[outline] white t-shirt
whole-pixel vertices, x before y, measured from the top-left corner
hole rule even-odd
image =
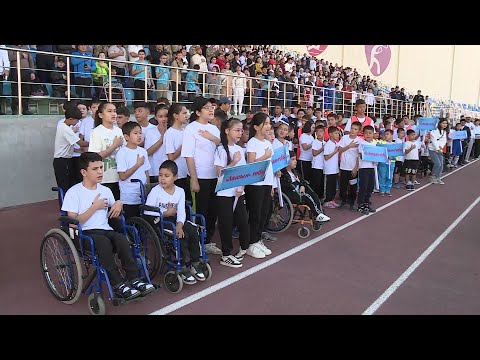
[[[324,159],[324,175],[338,174],[339,171],[338,152],[337,153],[327,160],[328,159]],[[323,151],[324,156],[332,154],[337,146],[337,144],[330,140],[328,141],[327,141],[324,147],[324,153]]]
[[[355,167],[359,152],[358,147],[354,147],[347,150],[341,153],[340,169],[345,170],[352,171]],[[353,139],[348,135],[343,136],[337,145],[340,147],[345,147],[349,145],[353,141],[358,144],[360,139],[362,138],[356,137]]]
[[[165,141],[165,133],[164,135],[163,142],[161,146],[153,154],[148,156],[148,159],[150,163],[151,167],[149,170],[149,176],[159,176],[159,167],[164,161],[168,159],[166,154]],[[154,126],[147,131],[146,130],[144,148],[147,150],[159,140],[162,136],[160,132],[157,127]],[[142,132],[143,135],[143,129]]]
[[[312,153],[313,158],[312,161],[312,169],[324,169],[324,152],[322,152],[315,156],[313,156],[313,151]],[[326,142],[323,140],[321,141],[317,139],[316,138],[313,142],[311,150],[319,150],[323,147],[325,146]]]
[[[405,156],[403,154],[402,156],[398,156],[396,157],[396,161],[404,162],[403,161],[405,160]],[[405,142],[401,139],[398,138],[393,141],[398,144],[403,143]]]
[[[214,163],[214,155],[217,145],[213,142],[203,137],[199,132],[199,130],[206,130],[210,133],[220,139],[220,132],[218,128],[210,123],[206,124],[202,124],[198,121],[194,121],[186,126],[183,136],[183,142],[181,156],[185,158],[192,157],[194,160],[198,179],[217,179]]]
[[[92,117],[88,116],[86,118],[82,119],[82,122],[79,131],[84,137],[84,140],[88,142],[90,142],[90,134],[94,127],[94,120]]]
[[[226,152],[223,145],[219,145],[215,151],[214,160],[214,165],[218,166],[227,167],[227,157]],[[245,149],[237,145],[228,146],[231,160],[232,160],[236,151],[240,152],[241,158],[239,162],[234,166],[246,165],[245,154]],[[231,189],[222,190],[217,192],[217,196],[231,197],[235,196],[236,188],[229,188]]]
[[[71,158],[74,151],[74,146],[80,139],[78,133],[74,133],[71,127],[63,122],[57,125],[56,133],[55,137],[54,154],[54,158]]]
[[[313,157],[312,153],[311,148],[307,150],[304,150],[302,144],[306,144],[308,145],[312,144],[314,140],[314,136],[304,133],[302,133],[299,139],[300,147],[300,153],[299,160],[306,161],[312,161]]]
[[[98,184],[96,190],[91,190],[84,187],[83,183],[78,183],[70,188],[66,193],[63,202],[61,211],[74,212],[80,215],[87,211],[91,206],[97,194],[100,194],[100,198],[107,199],[110,208],[115,202],[112,191],[108,187]],[[107,230],[113,230],[108,223],[108,208],[96,210],[90,218],[83,224],[81,224],[82,230],[100,229]]]
[[[350,131],[351,129],[352,121],[351,117],[347,122],[346,127],[345,125],[344,131]],[[365,117],[361,118],[358,118],[358,120],[362,125],[362,127],[365,120],[367,118]],[[372,122],[372,127],[373,125],[373,120]]]
[[[419,150],[418,152],[419,146],[417,141],[407,141],[404,143],[405,159],[406,160],[419,160]],[[410,149],[414,144],[417,147],[408,153],[406,153],[406,150]]]
[[[270,148],[273,155],[273,148],[272,143],[266,140],[262,141],[253,136],[247,143],[246,151],[248,157],[248,153],[255,153],[255,158],[257,159],[264,156],[266,148]],[[252,184],[256,186],[268,185],[272,186],[274,182],[274,178],[273,173],[271,162],[267,168],[265,179],[262,181]],[[271,160],[271,157],[265,160]]]
[[[145,157],[144,164],[137,169],[127,180],[119,180],[120,194],[120,199],[124,204],[133,205],[141,204],[140,191],[140,187],[139,183],[129,181],[132,179],[136,179],[141,180],[144,185],[147,181],[145,172],[150,169],[150,164],[148,158],[147,152],[144,148],[137,146],[136,149],[131,149],[127,147],[123,147],[116,153],[117,172],[124,172],[131,168],[136,164],[137,158],[137,154]]]
[[[165,147],[165,151],[166,155],[175,153],[175,152],[183,143],[183,139],[184,129],[178,130],[172,127],[167,129],[164,135],[164,141],[163,146]],[[185,158],[180,155],[174,160],[177,165],[178,169],[178,179],[186,178],[188,173],[187,168],[186,162]]]
[[[480,125],[477,126],[476,124],[474,127],[473,135],[476,137],[480,137]]]
[[[158,130],[157,126],[156,126],[149,122],[147,126],[145,127],[144,127],[140,125],[141,127],[142,132],[141,135],[142,142],[144,142],[146,137],[147,132],[155,128]],[[147,148],[146,146],[145,148]]]
[[[276,150],[276,149],[286,145],[288,144],[288,150],[291,151],[293,150],[293,146],[291,141],[285,140],[285,144],[284,144],[276,138],[275,138],[272,145],[274,150]]]
[[[88,151],[94,152],[98,153],[105,150],[111,146],[115,137],[124,137],[121,128],[115,127],[109,129],[100,124],[91,131]],[[109,156],[103,159],[103,170],[104,170],[102,183],[114,183],[119,181],[115,156],[121,147],[114,150]]]
[[[127,48],[128,55],[129,61],[134,62],[135,62],[140,59],[139,58],[138,56],[136,57],[132,57],[134,56],[130,55],[130,52],[134,52],[138,54],[138,51],[144,48],[144,46],[142,45],[128,45]]]
[[[82,120],[79,120],[75,126],[71,125],[70,124],[70,128],[73,130],[76,126],[77,130],[78,128],[77,132],[73,131],[78,135],[82,126]],[[71,157],[78,157],[82,154],[79,152],[72,151],[72,156],[68,156]],[[62,119],[57,122],[57,129],[63,123],[64,125],[65,118]],[[74,151],[76,149],[80,149],[81,147],[77,144],[75,143],[73,147]]]
[[[148,196],[146,201],[146,205],[150,206],[159,207],[162,213],[166,211],[170,203],[177,210],[176,218],[177,222],[181,222],[184,224],[186,220],[185,203],[185,193],[183,189],[175,185],[174,184],[175,189],[174,193],[170,195],[159,184],[154,187],[150,192]],[[147,215],[158,216],[158,213],[153,212],[149,211],[145,211],[144,214]]]
[[[366,161],[360,158],[359,161],[359,169],[371,168],[375,168],[376,166],[376,162],[368,161]],[[376,146],[376,143],[372,142],[368,142],[363,139],[359,139],[359,144],[360,144],[358,148],[359,153],[361,153],[363,151],[363,147],[367,145],[372,146]]]

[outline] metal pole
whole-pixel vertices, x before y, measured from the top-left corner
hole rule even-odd
[[[401,45],[398,45],[397,60],[397,72],[396,85],[400,84],[399,83],[399,77],[400,61],[400,51]]]
[[[249,94],[249,98],[250,110],[251,108],[253,112],[252,100],[253,84],[253,78],[249,78],[250,82],[249,80],[249,88],[250,86]]]
[[[67,101],[70,101],[71,99],[71,92],[70,85],[71,87],[70,74],[70,58],[68,55],[66,60],[67,70],[67,75],[66,73],[67,81]]]
[[[286,94],[287,90],[286,88],[286,84],[285,82],[281,82],[283,83],[284,92],[283,90],[284,96],[284,105],[283,107],[285,110],[286,106]]]
[[[176,80],[178,81],[175,81],[176,93],[176,101],[178,104],[179,100],[179,91],[178,76],[179,70],[176,70],[177,72]]]
[[[202,83],[202,90],[203,92],[202,96],[205,96],[206,92],[206,73],[204,72],[201,73]]]
[[[268,79],[267,82],[268,82],[267,95],[267,107],[269,110],[270,112],[270,79]]]
[[[145,102],[148,102],[148,71],[148,67],[149,66],[145,65],[145,71],[144,69],[145,75],[145,79],[144,94]]]
[[[17,84],[18,102],[19,106],[18,111],[18,115],[22,115],[23,113],[22,102],[21,96],[22,98],[21,89],[21,69],[20,62],[21,60],[20,55],[20,51],[17,51]]]
[[[449,95],[449,100],[453,99],[452,98],[453,87],[454,77],[454,71],[455,59],[456,47],[457,46],[453,45],[452,59],[451,74],[450,88]]]
[[[111,102],[112,102],[112,82],[111,71],[112,73],[111,65],[111,61],[108,62],[109,66],[109,71],[108,84],[109,89],[108,90],[108,101]]]

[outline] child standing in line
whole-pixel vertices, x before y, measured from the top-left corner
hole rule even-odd
[[[311,182],[311,178],[312,164],[313,155],[311,150],[314,139],[312,135],[314,131],[314,127],[313,122],[309,121],[304,124],[302,130],[302,134],[299,139],[300,149],[299,163],[300,167],[300,172],[304,180]]]
[[[119,175],[120,199],[122,201],[126,219],[136,216],[140,216],[139,207],[141,205],[140,186],[138,183],[129,181],[133,179],[141,180],[143,184],[149,183],[148,172],[150,165],[146,150],[138,145],[141,143],[141,127],[137,122],[129,121],[121,128],[127,144],[120,149],[116,155],[117,171]]]
[[[311,181],[312,188],[318,196],[321,201],[323,201],[324,197],[324,148],[326,143],[324,139],[324,135],[325,129],[322,125],[318,125],[315,129],[315,133],[316,137],[312,144],[312,153],[313,157],[312,164],[312,183]]]
[[[462,140],[456,139],[452,141],[451,151],[452,159],[452,167],[458,167],[458,161],[463,152]],[[451,131],[448,136],[450,140],[455,132],[456,131],[461,131],[462,127],[461,122],[457,123],[455,127],[455,131]]]
[[[336,126],[331,126],[328,128],[329,136],[329,141],[325,144],[324,151],[324,171],[326,187],[325,196],[325,207],[330,208],[338,208],[339,204],[334,201],[335,196],[336,192],[336,187],[339,170],[339,161],[338,156],[339,146],[338,148],[337,143],[339,136],[339,132]]]
[[[408,129],[407,134],[408,140],[404,144],[405,158],[404,169],[405,167],[406,181],[407,181],[406,188],[409,192],[414,190],[414,183],[416,179],[416,173],[418,168],[419,162],[419,154],[418,143],[416,140],[416,132],[412,129]]]
[[[124,142],[123,134],[121,129],[113,125],[116,120],[116,106],[112,103],[107,102],[100,105],[95,116],[95,126],[90,135],[89,152],[98,152],[103,159],[103,176],[102,185],[107,186],[112,192],[116,200],[120,199],[119,179],[115,157],[116,154]]]
[[[248,218],[246,208],[244,186],[228,189],[217,192],[218,224],[221,241],[222,255],[220,262],[221,265],[236,268],[243,267],[241,262],[249,246],[249,231]],[[214,158],[214,162],[218,176],[223,168],[246,165],[245,154],[245,150],[236,144],[240,139],[243,133],[243,125],[239,119],[231,119],[222,123],[221,131],[220,135],[222,144],[217,147]],[[234,221],[239,233],[240,248],[236,256],[232,255],[233,246],[232,239],[232,232],[234,225]]]
[[[279,120],[278,123],[277,131],[277,135],[272,145],[273,145],[273,149],[275,150],[280,147],[287,145],[289,151],[293,151],[293,146],[291,142],[287,140],[288,135],[289,131],[289,127],[288,123],[282,120]]]
[[[403,163],[405,158],[403,154],[402,156],[397,156],[396,159],[394,173],[394,188],[399,189],[401,188],[400,181],[400,177],[405,177],[405,175]],[[402,143],[403,145],[405,138],[405,130],[402,128],[398,129],[397,130],[397,134],[398,138],[396,140],[395,138],[395,143]]]
[[[116,122],[117,126],[121,129],[125,123],[129,121],[130,117],[130,112],[127,106],[119,106],[117,109],[117,117]]]
[[[362,154],[363,148],[367,145],[375,146],[373,139],[374,129],[371,125],[363,126],[364,140],[360,142],[359,149],[359,188],[357,202],[358,206],[357,210],[364,215],[376,212],[376,210],[370,204],[370,198],[374,188],[375,182],[375,168],[377,164],[376,162],[362,160]]]
[[[380,196],[387,196],[391,197],[391,189],[393,181],[393,177],[395,166],[396,157],[389,156],[386,163],[378,163],[377,167],[378,171]],[[389,144],[393,143],[393,131],[389,129],[384,131],[384,141],[379,141],[376,143],[383,144]]]
[[[360,138],[357,136],[363,126],[359,122],[355,122],[351,125],[349,134],[342,137],[338,144],[339,148],[339,153],[341,154],[340,169],[340,193],[341,203],[339,207],[342,208],[349,204],[350,211],[354,211],[354,205],[357,194],[357,187],[358,165],[359,160],[358,157],[358,149]]]
[[[167,128],[167,118],[168,108],[165,104],[156,105],[155,112],[155,118],[159,124],[156,126],[149,124],[150,125],[141,130],[146,132],[144,137],[144,147],[147,151],[149,161],[151,165],[149,172],[150,178],[150,182],[156,182],[158,175],[160,165],[167,159],[166,151],[164,141]],[[148,127],[151,125],[151,128]]]

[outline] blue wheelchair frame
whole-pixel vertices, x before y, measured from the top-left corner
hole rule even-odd
[[[96,277],[92,277],[82,291],[87,296],[94,292],[96,296],[101,293],[102,287],[102,283],[106,284],[111,299],[115,305],[123,304],[127,300],[115,298],[108,275],[105,269],[100,263],[98,257],[95,252],[94,240],[89,236],[83,234],[81,226],[78,220],[67,216],[65,211],[60,210],[60,216],[59,220],[61,224],[61,229],[68,228],[67,235],[71,235],[70,230],[78,231],[77,237],[79,241],[80,250],[79,257],[83,259],[86,266],[91,263],[96,269],[97,274]],[[122,233],[127,237],[127,230],[133,230],[135,237],[132,244],[134,260],[139,270],[139,277],[146,279],[148,283],[152,283],[147,270],[145,260],[140,254],[139,235],[135,227],[127,225],[123,213],[120,216],[122,224]],[[62,188],[53,186],[52,191],[58,191],[58,201],[61,209],[64,198],[64,192]],[[87,240],[90,244],[91,254],[86,254],[84,243]],[[70,223],[76,225],[77,229],[69,228]]]

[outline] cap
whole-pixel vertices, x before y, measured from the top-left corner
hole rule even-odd
[[[224,96],[220,98],[218,102],[219,105],[224,104],[231,104],[229,105],[233,104],[233,101],[229,98]]]
[[[61,61],[65,62],[65,57],[61,56],[58,56],[57,58],[57,62]]]

